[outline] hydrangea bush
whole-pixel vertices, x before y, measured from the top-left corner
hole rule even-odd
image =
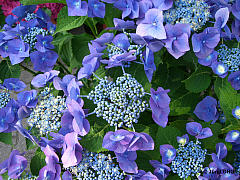
[[[162,180],[167,179],[208,180],[240,180],[240,104],[240,67],[240,0],[131,0],[26,0],[12,1],[0,1],[1,8],[0,55],[0,141],[12,145],[12,132],[16,132],[25,137],[27,150],[35,149],[35,154],[28,163],[25,153],[14,148],[7,159],[0,163],[0,179],[47,180],[114,180]],[[33,77],[30,84],[26,84],[20,76],[23,71],[28,71]]]

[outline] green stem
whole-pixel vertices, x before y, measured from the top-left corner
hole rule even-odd
[[[19,64],[23,69],[34,75],[37,75],[37,73],[36,73],[30,69],[26,67],[21,64]]]
[[[92,20],[95,31],[97,37],[98,33],[97,28],[95,24],[94,18],[91,18],[91,20]]]
[[[60,61],[59,59],[57,62],[58,66],[59,64],[61,68],[62,67],[68,74],[72,74],[71,73]]]

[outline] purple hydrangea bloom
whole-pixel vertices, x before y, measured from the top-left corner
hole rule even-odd
[[[202,128],[202,125],[199,123],[195,122],[191,122],[186,124],[186,129],[189,134],[196,137],[198,139],[202,139],[207,138],[212,136],[213,134],[210,128]]]
[[[232,22],[232,27],[231,25],[232,30],[232,34],[234,35],[238,42],[240,40],[239,35],[240,37],[240,20],[236,19],[234,19],[236,20]]]
[[[143,37],[145,36],[149,36],[158,39],[167,39],[165,29],[163,25],[163,15],[161,10],[157,9],[154,8],[147,11],[145,15],[145,19],[137,26],[136,33],[137,34]]]
[[[104,43],[109,43],[113,40],[114,36],[114,34],[112,33],[105,33],[98,38],[92,41],[93,42],[97,43],[101,46],[104,46],[106,44]]]
[[[81,160],[82,158],[82,150],[83,150],[81,145],[79,144],[78,139],[78,134],[74,132],[73,132],[65,135],[64,139],[63,150],[63,154],[61,159],[63,163],[63,167],[66,168],[77,165]]]
[[[219,114],[217,110],[217,100],[215,98],[208,96],[207,96],[200,102],[199,102],[195,108],[194,113],[198,118],[205,121],[206,122],[212,121],[212,124],[215,123],[218,118]]]
[[[240,119],[240,107],[239,106],[235,106],[237,107],[232,110],[232,114],[235,118]]]
[[[198,58],[205,58],[212,53],[214,49],[218,44],[220,40],[220,33],[218,29],[213,27],[207,27],[202,33],[196,34],[196,33],[192,36],[192,40],[193,50]]]
[[[119,0],[114,3],[114,7],[115,7],[121,10],[122,12],[123,10],[122,15],[122,19],[123,19],[128,16],[129,18],[134,19],[139,17],[139,2],[134,0],[135,1],[131,0]]]
[[[188,51],[190,50],[188,39],[189,39],[191,33],[191,29],[189,24],[183,24],[179,23],[174,25],[168,24],[165,27],[165,28],[167,35],[167,39],[162,41],[165,42],[165,46],[170,54],[174,56],[177,59],[182,56]]]
[[[80,104],[74,100],[72,100],[71,103],[67,104],[68,109],[71,114],[73,117],[72,126],[73,124],[73,130],[78,134],[81,136],[85,136],[89,131],[90,129],[90,125],[87,119],[85,119],[85,114],[82,108],[83,106],[83,102],[82,100]]]
[[[151,160],[149,161],[151,165],[155,168],[154,173],[155,177],[156,175],[158,179],[163,180],[167,178],[169,174],[169,173],[171,170],[167,165],[163,164],[162,165],[159,161],[155,160]]]
[[[136,53],[135,52],[135,50],[131,50],[131,51],[121,54],[117,54],[112,56],[109,60],[101,60],[100,62],[104,64],[108,64],[108,65],[104,67],[106,68],[110,68],[118,66],[122,66],[122,62],[127,61],[132,61],[136,60],[136,56],[132,54]]]
[[[105,14],[105,4],[101,2],[98,0],[88,0],[88,17],[95,17],[104,18]]]
[[[56,90],[63,90],[64,94],[67,96],[69,95],[68,92],[67,88],[69,83],[70,83],[72,79],[75,79],[76,80],[76,77],[73,75],[65,75],[62,79],[62,80],[58,77],[54,77],[53,82],[53,84]],[[80,81],[76,81],[78,85],[81,86],[82,86],[82,82]]]
[[[94,54],[90,54],[84,57],[83,62],[82,60],[83,67],[79,70],[78,75],[78,79],[86,78],[90,78],[90,77],[92,74],[94,72],[99,68],[100,64],[100,59],[103,54],[104,53],[92,53]]]
[[[51,147],[47,145],[45,148],[42,148],[43,151],[46,156],[45,160],[46,162],[46,166],[43,167],[39,172],[39,178],[38,176],[37,180],[49,179],[54,180],[60,180],[61,168],[62,167],[58,164],[57,164],[59,161],[59,159],[57,155]]]
[[[60,134],[65,135],[68,133],[75,131],[73,130],[73,126],[72,122],[74,118],[71,113],[67,110],[67,112],[66,110],[61,118],[61,129],[59,131]]]
[[[14,122],[15,118],[12,112],[12,108],[10,107],[3,107],[5,108],[1,108],[0,111],[0,133],[1,133],[9,129],[10,125],[10,124]]]
[[[151,48],[146,47],[146,51],[144,53],[144,58],[145,56],[144,61],[143,59],[145,73],[149,81],[150,82],[151,82],[153,74],[156,70],[156,67],[154,63],[154,53],[149,49]]]
[[[46,72],[43,74],[39,74],[32,79],[31,84],[35,87],[44,87],[48,82],[52,82],[54,77],[59,76],[57,75],[61,72],[60,71],[52,70],[48,72]]]
[[[64,180],[72,180],[72,174],[67,170],[63,173],[62,178]]]
[[[145,133],[141,133],[133,132],[134,134],[134,136],[131,143],[130,142],[128,149],[127,147],[127,151],[133,151],[140,150],[145,151],[150,150],[154,150],[154,143],[153,139],[149,135]]]
[[[18,39],[15,39],[8,41],[7,46],[8,46],[9,56],[12,66],[13,65],[21,63],[26,57],[29,57],[29,45],[23,42],[22,40]]]
[[[234,4],[232,6],[232,12],[236,19],[240,20],[240,1],[238,0],[236,0]]]
[[[31,60],[34,66],[34,70],[43,72],[47,72],[53,69],[54,65],[55,65],[58,58],[58,54],[56,52],[52,51],[48,51],[44,52],[35,51],[30,54],[30,56]]]
[[[113,40],[112,43],[123,50],[128,50],[128,48],[130,45],[129,39],[128,38],[126,34],[122,33],[121,33],[117,35],[116,35]]]
[[[173,146],[168,144],[163,144],[165,145],[160,145],[160,153],[162,157],[162,163],[164,164],[168,164],[170,163],[175,159],[176,155],[176,150]]]
[[[7,78],[9,79],[5,79],[3,85],[3,86],[9,90],[12,90],[18,92],[24,90],[26,87],[25,83],[22,81],[21,81],[17,78]]]
[[[227,155],[227,148],[224,143],[217,143],[216,146],[216,151],[218,159],[222,159],[226,157]]]
[[[136,27],[135,23],[133,22],[135,21],[127,21],[129,20],[125,21],[121,19],[115,18],[113,19],[114,25],[116,27],[106,28],[109,29],[121,30],[124,29],[135,29]]]
[[[128,173],[137,173],[138,171],[138,167],[135,161],[137,159],[137,155],[136,151],[127,151],[123,153],[116,153],[115,151],[116,158],[117,156],[117,161],[119,164],[120,168],[124,171]]]
[[[229,16],[229,11],[227,7],[223,8],[221,8],[215,13],[215,17],[216,23],[215,21],[214,27],[221,29],[222,28],[225,26],[228,20]]]
[[[88,5],[86,1],[78,0],[66,0],[66,1],[68,8],[68,16],[86,16],[87,14],[88,9]]]
[[[162,10],[167,10],[171,8],[173,4],[173,0],[152,0],[154,7],[159,9]]]
[[[54,47],[51,43],[53,39],[53,37],[52,36],[48,36],[38,35],[36,36],[37,40],[35,47],[36,49],[37,50],[41,52],[45,52],[49,50],[54,49]]]
[[[181,137],[177,136],[177,142],[182,145],[183,145],[183,146],[189,142],[189,139],[188,134],[186,134]]]
[[[228,80],[231,84],[234,89],[236,90],[240,90],[240,71],[235,71],[237,72],[233,72],[229,75]]]
[[[17,179],[19,178],[21,174],[27,166],[27,159],[21,155],[19,151],[17,150],[13,150],[10,155],[9,158],[4,161],[0,164],[0,174],[2,174],[8,171],[8,175],[10,177],[8,178]]]
[[[219,77],[224,78],[227,76],[228,72],[228,67],[222,62],[218,62],[216,61],[212,63],[211,67],[214,73],[218,75]]]
[[[30,91],[26,91],[20,92],[17,96],[18,102],[21,106],[25,106],[29,108],[34,108],[36,105],[38,101],[37,97],[36,99],[37,95],[37,91],[36,90],[32,90]]]
[[[200,58],[198,59],[198,63],[204,66],[211,66],[212,64],[213,63],[217,61],[218,55],[217,51],[213,51],[212,53],[205,58]]]
[[[58,133],[56,133],[50,132],[50,136],[54,137],[53,138],[52,140],[48,140],[48,139],[44,137],[40,137],[41,140],[37,143],[42,147],[46,147],[48,145],[54,149],[60,150],[63,146],[64,140],[64,136],[62,134]]]
[[[226,142],[237,143],[239,144],[240,142],[240,132],[237,130],[231,130],[233,131],[229,131],[226,136],[225,140]]]
[[[134,133],[130,132],[126,130],[121,129],[114,132],[110,131],[104,136],[104,137],[102,146],[107,149],[116,153],[124,153],[126,151],[134,136]]]
[[[33,13],[36,9],[37,6],[35,5],[30,5],[24,6],[20,5],[22,6],[18,6],[12,10],[12,13],[16,16],[18,17],[18,21],[19,21],[26,17],[28,13]]]
[[[151,88],[151,95],[149,103],[150,101],[150,106],[152,110],[152,117],[156,124],[157,123],[159,126],[166,127],[168,120],[168,115],[170,111],[170,106],[169,108],[170,101],[170,97],[166,94],[171,90],[165,90],[161,87],[158,87],[157,91],[153,91],[155,90]]]

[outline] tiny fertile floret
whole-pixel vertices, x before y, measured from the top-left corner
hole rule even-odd
[[[80,163],[76,166],[75,166],[68,168],[73,175],[78,179],[85,180],[120,180],[125,178],[125,174],[113,160],[113,159],[110,154],[106,155],[102,153],[96,153],[92,152],[84,151],[82,155],[82,159]]]
[[[87,98],[91,100],[98,106],[94,109],[97,117],[102,117],[111,125],[109,126],[121,127],[124,125],[130,128],[132,127],[132,123],[137,123],[141,112],[143,112],[148,105],[147,105],[146,101],[142,99],[145,95],[144,90],[141,84],[134,78],[129,74],[125,74],[122,76],[117,78],[116,82],[109,81],[106,76],[104,79],[100,80],[99,84],[95,88],[95,89],[90,92]]]
[[[37,105],[33,110],[28,119],[28,123],[31,127],[33,126],[39,129],[41,135],[46,134],[59,130],[61,125],[60,123],[63,112],[66,108],[65,99],[60,96],[54,97],[54,95],[50,93],[50,88],[45,88],[40,94],[39,101]]]
[[[172,161],[171,168],[173,172],[178,174],[179,177],[185,179],[189,176],[197,176],[199,172],[200,173],[201,173],[203,169],[203,163],[205,160],[205,156],[207,152],[207,150],[202,148],[200,145],[202,143],[197,140],[195,144],[193,141],[191,141],[186,145],[188,146],[184,146],[180,144],[178,150],[177,148],[177,153],[176,158]]]

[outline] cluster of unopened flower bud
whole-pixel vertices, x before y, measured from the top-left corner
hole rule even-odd
[[[172,24],[181,23],[185,23],[190,24],[192,29],[195,31],[196,31],[200,29],[204,26],[211,16],[210,13],[210,6],[204,1],[206,0],[178,0],[174,1],[174,6],[170,9],[166,11],[165,10],[164,17],[166,22]]]
[[[130,75],[125,73],[123,76],[117,78],[116,83],[111,81],[107,80],[107,77],[101,80],[94,90],[91,91],[88,96],[88,99],[92,100],[97,106],[94,111],[95,111],[97,117],[101,116],[111,125],[109,126],[121,127],[124,125],[131,128],[133,123],[137,123],[141,112],[143,112],[148,105],[146,101],[142,99],[145,94],[144,89],[141,84],[137,82],[137,80]]]
[[[27,13],[26,17],[25,18],[26,21],[29,21],[33,19],[36,19],[37,17],[36,13]]]
[[[200,145],[202,143],[197,140],[195,144],[193,141],[191,141],[186,145],[188,146],[184,146],[181,144],[179,144],[179,148],[177,149],[176,158],[172,161],[171,168],[173,172],[173,173],[177,173],[180,178],[184,178],[185,179],[189,177],[187,176],[198,176],[203,170],[203,163],[205,160],[205,156],[207,152],[207,150],[206,149],[202,149]]]
[[[222,61],[228,68],[230,72],[232,72],[239,71],[240,61],[240,49],[238,48],[231,48],[233,49],[228,48],[225,44],[221,44],[223,45],[220,45],[220,49],[216,52],[218,52],[218,61]]]
[[[236,157],[234,162],[233,165],[234,168],[237,174],[238,172],[240,175],[240,151],[237,151],[236,153]]]
[[[83,151],[82,158],[81,162],[76,166],[71,167],[67,168],[77,179],[92,180],[118,180],[123,179],[125,178],[125,174],[113,161],[113,159],[110,154],[106,155],[101,153],[97,153],[85,151]]]
[[[61,123],[60,125],[62,115],[64,110],[66,109],[65,98],[64,98],[60,96],[55,97],[54,95],[50,93],[50,88],[46,88],[41,92],[39,96],[39,100],[37,105],[33,110],[30,115],[28,119],[28,123],[31,127],[33,126],[39,129],[41,135],[56,131],[60,129]]]
[[[2,89],[0,93],[0,108],[1,108],[5,107],[10,100],[10,95],[8,91],[9,90],[3,89]]]

